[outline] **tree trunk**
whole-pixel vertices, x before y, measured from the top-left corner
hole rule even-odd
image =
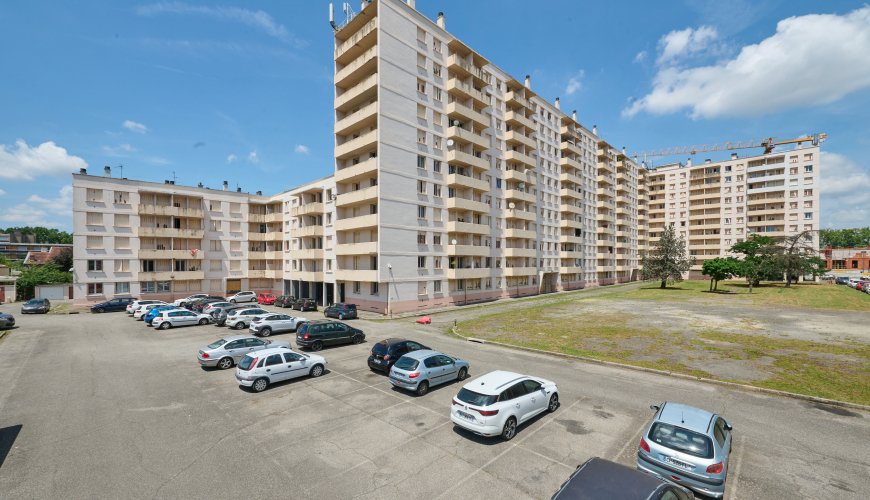
[[[661,282],[660,289],[665,289],[666,287],[666,279],[662,279]]]
[[[714,284],[713,285],[713,291],[718,291],[718,280],[715,280]]]
[[[709,291],[713,291],[713,285],[714,281],[712,277],[710,281]]]

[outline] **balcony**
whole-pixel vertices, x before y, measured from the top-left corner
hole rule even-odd
[[[533,109],[533,108],[530,102],[519,93],[522,91],[510,91],[505,94],[505,100],[508,102],[513,102],[522,106],[529,109]]]
[[[490,184],[484,180],[454,173],[448,175],[446,181],[448,186],[454,186],[465,187],[480,191],[490,191]]]
[[[348,243],[341,243],[335,246],[335,251],[336,255],[370,255],[377,254],[378,250],[378,241],[370,241],[372,242]]]
[[[582,267],[572,266],[568,266],[566,267],[564,266],[559,268],[560,275],[561,274],[580,274],[584,273],[584,269]]]
[[[563,259],[578,259],[584,257],[584,252],[581,250],[563,250],[559,252],[559,257]]]
[[[202,218],[204,215],[204,211],[200,208],[191,208],[177,207],[170,205],[162,205],[140,204],[138,207],[138,215],[178,216],[176,217]]]
[[[336,272],[336,279],[343,281],[377,282],[379,282],[379,274],[377,270],[359,270],[341,269]]]
[[[324,226],[320,225],[310,225],[299,227],[292,231],[293,236],[300,237],[305,237],[324,236]]]
[[[473,144],[483,149],[489,149],[491,145],[490,143],[490,139],[468,130],[466,130],[458,126],[452,126],[447,129],[448,138],[452,138],[457,140],[457,142],[464,142]]]
[[[351,206],[365,204],[370,204],[377,201],[378,197],[378,186],[376,185],[354,191],[338,194],[335,203],[337,207]]]
[[[188,260],[202,260],[204,257],[204,252],[200,249],[194,254],[189,250],[174,250],[152,249],[140,249],[138,253],[138,259],[165,259]]]
[[[479,67],[475,66],[469,62],[462,59],[462,57],[455,53],[448,55],[447,64],[448,69],[464,77],[473,76],[479,85],[488,85],[488,79],[484,73]]]
[[[503,252],[506,257],[536,257],[537,253],[536,249],[524,248],[504,248]]]
[[[508,111],[505,115],[505,119],[507,122],[517,124],[532,130],[536,129],[534,122],[529,118],[528,118],[521,113],[516,111]]]
[[[252,232],[248,232],[248,240],[251,241],[283,241],[283,233],[279,231],[271,231],[266,233]]]
[[[611,260],[615,259],[616,255],[611,253],[597,253],[596,255],[596,259],[599,260]]]
[[[509,150],[504,153],[504,158],[508,161],[515,161],[520,162],[534,169],[536,165],[536,161],[532,157],[521,152],[512,150]]]
[[[504,276],[509,277],[532,276],[536,276],[538,271],[537,267],[504,267],[503,272]]]
[[[459,197],[447,198],[446,207],[447,209],[470,210],[475,212],[490,213],[490,206],[483,202]]]
[[[335,157],[340,160],[358,156],[364,152],[371,149],[377,142],[378,132],[377,128],[368,132],[359,137],[347,141],[335,147]]]
[[[560,242],[565,243],[570,243],[583,244],[584,242],[583,237],[581,236],[568,235],[562,234],[564,235],[560,235]]]
[[[535,212],[531,212],[518,209],[508,209],[505,215],[507,219],[515,219],[529,221],[535,221],[536,219]]]
[[[563,172],[560,175],[560,182],[564,183],[567,182],[573,183],[577,185],[583,185],[583,181],[582,177],[571,173]]]
[[[560,211],[563,213],[574,214],[583,216],[583,208],[578,206],[564,203],[560,205]]]
[[[291,212],[292,216],[299,216],[311,214],[320,214],[324,213],[324,204],[321,202],[309,202],[296,207],[292,207]]]
[[[289,274],[293,280],[296,280],[312,282],[321,282],[325,281],[323,271],[289,271]]]
[[[199,280],[204,279],[204,271],[161,271],[157,272],[138,272],[138,281],[171,281],[194,280]]]
[[[491,276],[492,272],[492,268],[458,268],[456,269],[447,269],[445,274],[448,279],[470,279],[485,278]]]
[[[350,83],[355,81],[363,75],[376,71],[377,67],[378,48],[375,46],[364,52],[358,57],[335,73],[334,81],[336,86],[346,87]]]
[[[338,219],[335,223],[335,227],[336,231],[340,231],[351,230],[370,227],[377,227],[378,223],[378,214],[369,214],[355,217]]]
[[[453,101],[447,105],[447,114],[452,117],[458,116],[464,119],[460,121],[466,121],[471,120],[476,122],[486,129],[490,126],[490,119],[484,114],[457,102]]]
[[[573,158],[566,156],[561,156],[559,160],[560,166],[566,167],[571,167],[578,170],[582,170],[583,166],[579,161]]]
[[[308,249],[294,249],[290,251],[290,255],[294,258],[303,259],[315,259],[320,260],[324,258],[324,251],[322,248],[318,249],[314,248]]]
[[[574,143],[569,141],[563,141],[560,146],[562,151],[567,151],[573,153],[579,157],[583,157],[584,153],[582,149]]]
[[[513,238],[536,239],[537,237],[536,231],[532,230],[513,228],[506,228],[504,231],[504,236],[507,238]]]
[[[519,182],[523,182],[531,185],[536,183],[536,177],[531,170],[525,172],[523,171],[511,169],[506,169],[504,175],[505,180],[514,180]]]
[[[335,98],[334,104],[335,110],[346,111],[352,109],[368,101],[377,96],[377,92],[378,74],[373,74],[342,93]]]
[[[454,149],[452,150],[448,150],[446,157],[448,163],[456,165],[462,165],[483,170],[487,170],[490,168],[490,164],[486,159]]]
[[[482,107],[486,107],[491,104],[484,94],[480,91],[454,77],[452,77],[447,80],[447,84],[446,88],[448,92],[455,95],[459,95],[463,98],[472,98],[476,103]]]
[[[465,245],[460,244],[456,245],[447,245],[447,254],[453,256],[476,256],[487,257],[491,255],[491,247],[482,245]]]
[[[181,229],[157,227],[147,227],[141,226],[137,228],[137,233],[139,237],[162,237],[185,238],[202,239],[204,235],[204,230],[200,229]]]
[[[583,223],[580,221],[569,219],[563,219],[559,221],[560,228],[564,228],[583,229]]]
[[[279,269],[275,270],[247,270],[247,278],[252,279],[261,278],[280,279],[284,276],[282,270]]]
[[[464,233],[485,235],[489,235],[491,231],[490,225],[456,221],[450,221],[446,224],[448,233]]]
[[[532,149],[536,149],[537,145],[535,141],[529,137],[520,132],[516,130],[511,130],[506,133],[505,137],[506,143],[518,143]]]
[[[350,37],[339,44],[334,51],[334,57],[336,62],[340,64],[345,64],[355,58],[363,51],[376,43],[376,37],[374,36],[377,26],[377,16],[369,21]]]
[[[356,129],[367,127],[374,127],[377,122],[377,116],[378,102],[373,102],[346,116],[336,121],[334,127],[335,134],[341,135],[345,135]]]
[[[359,163],[355,165],[348,166],[340,169],[335,172],[335,181],[337,184],[346,183],[365,178],[370,178],[377,174],[378,168],[377,158],[370,158],[365,161]]]
[[[568,197],[578,199],[583,199],[583,195],[582,191],[578,191],[575,189],[562,188],[560,191],[560,197]]]
[[[531,193],[523,191],[516,189],[506,189],[504,195],[506,199],[511,199],[520,200],[532,203],[535,203],[535,196]]]

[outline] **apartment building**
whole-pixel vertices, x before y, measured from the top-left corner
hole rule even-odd
[[[687,252],[697,260],[689,275],[699,279],[704,261],[729,254],[730,246],[754,234],[778,237],[795,235],[803,231],[819,229],[819,170],[820,150],[818,146],[799,147],[793,150],[742,158],[732,153],[730,160],[694,165],[690,162],[666,165],[645,172],[647,197],[648,245],[654,245],[665,225],[672,225],[687,242]],[[818,246],[818,232],[813,232],[814,245]]]

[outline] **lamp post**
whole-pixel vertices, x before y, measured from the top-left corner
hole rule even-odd
[[[174,274],[170,274],[170,286],[171,298],[171,302],[174,302]]]
[[[387,264],[390,279],[388,283],[388,287],[387,292],[388,292],[387,301],[387,309],[391,319],[393,318],[392,314],[391,305],[391,293],[392,295],[391,285],[393,281],[392,267],[390,263]]]

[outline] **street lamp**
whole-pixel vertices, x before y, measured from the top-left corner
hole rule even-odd
[[[174,302],[174,274],[170,274],[170,284],[171,298],[171,302]]]
[[[388,288],[387,290],[388,294],[387,301],[387,308],[391,319],[392,319],[391,300],[391,296],[392,292],[391,290],[391,286],[393,279],[392,268],[391,263],[388,263],[387,266],[390,277],[388,284]]]

